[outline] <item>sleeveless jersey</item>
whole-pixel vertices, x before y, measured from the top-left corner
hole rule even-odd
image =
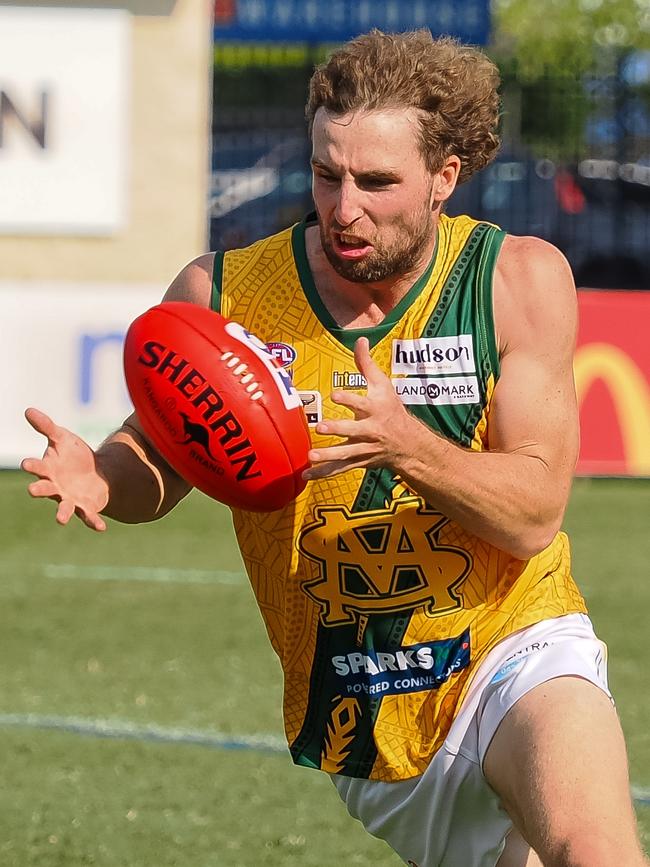
[[[333,478],[309,482],[302,494],[285,509],[272,513],[232,512],[237,539],[270,639],[284,669],[284,723],[290,750],[295,763],[349,776],[389,781],[420,775],[444,740],[478,664],[497,642],[515,631],[544,619],[587,609],[571,576],[567,536],[560,532],[543,552],[524,562],[482,540],[436,510],[387,469],[352,470]],[[348,412],[330,400],[332,388],[363,390],[366,383],[354,364],[353,345],[358,336],[368,336],[374,360],[387,375],[409,411],[438,433],[465,448],[480,451],[489,447],[491,397],[500,371],[492,314],[492,276],[504,233],[492,224],[441,216],[436,249],[428,269],[378,327],[345,330],[336,324],[318,296],[305,253],[305,222],[244,248],[215,256],[212,306],[259,337],[290,371],[303,402],[315,446],[337,442],[312,430],[319,419],[341,417]]]

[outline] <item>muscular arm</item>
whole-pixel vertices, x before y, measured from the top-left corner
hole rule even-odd
[[[107,503],[101,510],[102,514],[124,523],[140,523],[155,520],[166,514],[192,489],[163,459],[148,442],[140,426],[137,416],[133,414],[124,423],[121,428],[109,437],[95,452],[97,472],[106,483]]]
[[[176,474],[147,440],[135,413],[94,452],[87,444],[72,432],[58,426],[47,415],[30,408],[25,415],[32,426],[49,441],[42,459],[28,458],[22,462],[22,468],[38,477],[28,487],[33,497],[47,497],[58,502],[57,521],[65,525],[75,513],[90,528],[101,531],[107,527],[101,515],[126,523],[147,522],[161,517],[171,510],[190,490],[190,486]],[[163,300],[185,301],[208,307],[210,300],[213,254],[200,257],[184,267],[167,290]]]
[[[316,431],[350,437],[344,445],[314,450],[310,456],[315,465],[309,477],[333,474],[355,466],[388,466],[440,511],[490,543],[524,560],[545,548],[560,527],[568,497],[578,446],[578,421],[572,369],[577,314],[575,292],[570,270],[558,250],[534,238],[508,238],[502,249],[495,278],[494,309],[502,366],[490,411],[488,452],[472,452],[440,437],[404,409],[389,381],[370,358],[365,340],[356,348],[357,361],[369,384],[367,396],[336,393],[336,400],[355,411],[355,421],[324,422]]]

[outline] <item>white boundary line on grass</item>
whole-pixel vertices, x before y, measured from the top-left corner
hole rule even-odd
[[[46,715],[32,713],[0,714],[0,727],[7,727],[47,729],[105,738],[118,738],[181,744],[193,744],[210,747],[235,750],[239,749],[281,753],[287,753],[287,743],[282,737],[270,734],[251,735],[239,734],[228,734],[214,730],[196,730],[179,727],[167,727],[154,724],[140,725],[127,720],[113,719],[97,719],[74,716]]]
[[[189,744],[229,750],[248,750],[278,754],[288,754],[286,741],[280,736],[269,734],[254,735],[228,734],[214,730],[196,730],[177,727],[167,727],[156,725],[139,725],[129,721],[114,719],[97,719],[72,716],[44,715],[31,713],[17,714],[0,714],[0,727],[32,728],[54,730],[101,738],[132,739],[141,741],[180,744]],[[632,795],[637,805],[650,806],[650,789],[632,785]]]
[[[139,726],[128,721],[93,719],[32,714],[0,714],[0,726],[52,729],[98,737],[122,738],[171,743],[195,744],[226,749],[246,749],[279,752],[286,752],[287,748],[284,739],[271,735],[249,736],[245,735],[231,736],[215,731],[192,730],[157,726]],[[63,564],[48,563],[41,566],[44,577],[57,579],[138,581],[164,583],[181,583],[239,585],[247,583],[245,573],[219,570],[177,569],[162,567],[114,566]],[[650,807],[650,789],[632,785],[632,794],[636,803]]]
[[[46,563],[40,567],[44,576],[53,579],[133,581],[167,583],[243,585],[246,577],[243,572],[237,572],[218,570],[180,569],[162,567],[101,565],[89,565],[83,566],[67,563],[58,564]]]

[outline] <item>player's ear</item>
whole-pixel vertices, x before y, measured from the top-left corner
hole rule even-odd
[[[437,208],[441,202],[446,201],[452,194],[457,184],[461,166],[461,160],[457,155],[453,154],[446,158],[442,167],[434,176],[431,207],[433,209]]]

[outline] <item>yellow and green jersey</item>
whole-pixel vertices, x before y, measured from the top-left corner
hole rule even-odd
[[[561,532],[545,550],[528,561],[520,561],[473,535],[426,502],[388,469],[358,469],[329,479],[310,482],[295,502],[273,514],[234,511],[234,525],[242,554],[270,639],[284,670],[284,722],[291,753],[296,763],[354,777],[393,781],[421,774],[442,743],[466,693],[476,667],[497,642],[517,630],[544,619],[587,609],[571,576],[568,540]],[[354,362],[353,346],[358,336],[368,336],[372,356],[409,410],[434,431],[470,450],[489,449],[491,397],[500,372],[492,312],[492,277],[504,233],[492,224],[441,216],[434,256],[427,270],[379,326],[344,330],[333,320],[316,291],[305,250],[306,221],[244,249],[230,251],[215,257],[212,306],[262,339],[290,371],[312,428],[320,419],[341,417],[346,411],[330,400],[332,388],[362,390],[366,385]],[[311,432],[315,446],[326,446],[337,440]]]

